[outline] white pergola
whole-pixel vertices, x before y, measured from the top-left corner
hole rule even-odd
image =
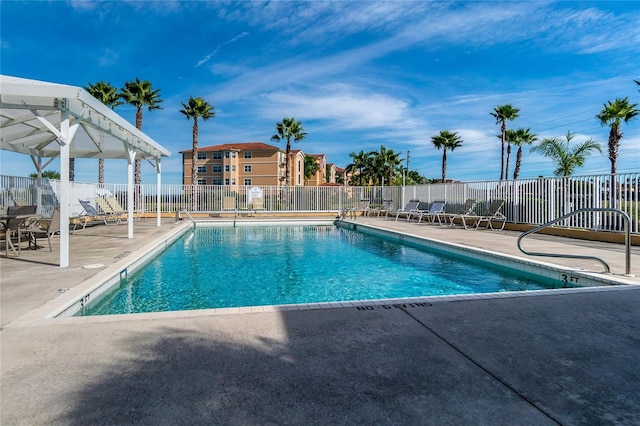
[[[160,209],[161,157],[169,157],[170,152],[143,133],[80,87],[0,75],[0,149],[30,155],[39,177],[44,168],[55,158],[60,158],[61,191],[59,199],[61,224],[69,223],[70,204],[69,158],[97,158],[122,159],[128,161],[128,237],[133,238],[134,185],[133,178],[133,166],[136,159],[147,160],[155,167],[157,174],[157,226],[161,226]],[[69,228],[61,225],[60,246],[60,267],[69,267]]]

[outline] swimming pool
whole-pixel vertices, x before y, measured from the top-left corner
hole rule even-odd
[[[528,273],[442,253],[410,243],[404,244],[382,237],[333,226],[248,226],[244,227],[197,227],[188,231],[142,268],[133,273],[121,275],[119,284],[112,290],[83,307],[77,314],[83,316],[250,306],[298,304],[341,301],[403,298],[427,296],[534,290],[573,286],[556,280],[545,280]]]

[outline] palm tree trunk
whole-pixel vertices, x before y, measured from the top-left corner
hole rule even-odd
[[[197,192],[196,188],[198,177],[197,159],[198,155],[198,128],[197,117],[194,117],[194,122],[192,130],[192,190],[192,207],[194,211],[197,210]]]
[[[506,129],[506,124],[504,120],[502,121],[501,130],[501,169],[500,180],[504,180],[504,153],[505,149]]]
[[[508,142],[507,147],[506,163],[505,170],[505,179],[509,180],[508,179],[509,173],[509,168],[511,149],[511,144],[509,143]]]
[[[291,139],[287,138],[286,150],[285,169],[285,182],[287,187],[290,187],[290,140]]]
[[[445,183],[446,181],[446,149],[443,150],[442,167],[442,183]]]
[[[103,184],[104,182],[104,159],[100,157],[98,166],[99,170],[99,173],[98,180],[100,184]]]
[[[515,167],[514,170],[513,179],[515,180],[518,178],[521,165],[522,151],[522,147],[520,146],[517,152],[516,159]]]
[[[141,159],[136,159],[134,163],[134,181],[135,185],[134,198],[134,209],[138,209],[140,205],[141,193],[141,187],[140,189],[141,181]],[[142,129],[142,108],[138,106],[136,113],[136,128],[141,131]]]
[[[611,174],[617,174],[617,162],[619,142],[622,137],[619,127],[616,123],[612,123],[608,143],[609,158],[611,163]]]

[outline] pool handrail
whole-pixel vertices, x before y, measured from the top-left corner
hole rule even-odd
[[[609,265],[603,260],[595,256],[580,255],[562,254],[535,252],[529,252],[524,249],[521,244],[521,240],[526,236],[537,232],[556,223],[575,215],[586,212],[607,212],[616,213],[620,215],[625,223],[625,275],[631,275],[630,266],[630,261],[631,257],[630,252],[630,217],[625,211],[614,208],[582,208],[569,213],[552,220],[522,233],[517,240],[517,247],[523,254],[534,256],[559,257],[578,259],[588,259],[600,262],[604,267],[606,273],[611,273]]]

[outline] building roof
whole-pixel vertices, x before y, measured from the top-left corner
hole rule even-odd
[[[244,142],[240,143],[233,143],[223,144],[205,147],[200,147],[197,151],[214,151],[212,152],[233,150],[242,151],[259,151],[263,150],[272,151],[278,151],[282,150],[279,147],[270,145],[260,142]],[[179,151],[180,153],[184,153],[191,152],[191,148],[187,150]]]
[[[304,154],[311,157],[319,158],[326,157],[326,155],[324,154]]]

